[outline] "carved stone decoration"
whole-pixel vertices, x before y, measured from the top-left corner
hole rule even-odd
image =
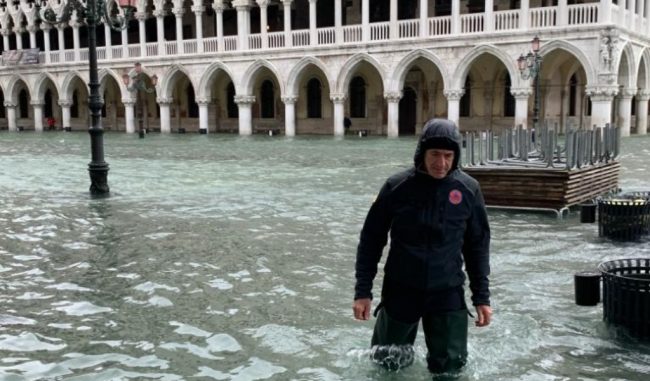
[[[334,103],[343,103],[345,102],[347,98],[345,94],[331,94],[330,96],[330,100]]]
[[[447,90],[444,90],[443,93],[448,100],[449,101],[459,101],[465,93],[464,89],[451,89]]]
[[[10,101],[6,101],[2,104],[7,108],[13,108],[17,107],[17,103],[15,103]]]
[[[402,93],[400,92],[386,92],[388,93],[384,93],[384,97],[388,103],[395,103],[399,102],[402,97]]]
[[[200,105],[208,105],[212,102],[207,98],[201,97],[196,99],[196,103]]]
[[[533,93],[532,89],[528,88],[511,88],[510,92],[515,99],[526,99],[532,96],[534,94]]]
[[[630,99],[636,95],[638,90],[629,88],[623,88],[625,89],[621,89],[618,94],[621,98],[625,98]]]
[[[650,90],[640,90],[637,95],[637,100],[640,101],[646,101],[650,100]]]
[[[297,102],[298,98],[297,96],[285,96],[281,97],[281,99],[284,104],[294,104]]]
[[[236,102],[239,106],[239,104],[248,105],[255,103],[256,98],[252,95],[238,95],[234,97],[235,104]]]
[[[70,100],[60,99],[58,102],[59,106],[64,107],[71,107],[73,104],[74,103]]]
[[[589,96],[592,102],[607,101],[611,101],[618,93],[618,86],[593,86],[591,87],[587,87],[585,91],[586,95]]]
[[[609,27],[601,31],[600,38],[600,61],[601,69],[608,72],[613,70],[613,65],[614,59],[617,53],[618,48],[617,46],[619,41],[618,32],[614,29]]]
[[[168,106],[172,104],[173,103],[173,99],[169,98],[157,98],[156,101],[160,106]]]

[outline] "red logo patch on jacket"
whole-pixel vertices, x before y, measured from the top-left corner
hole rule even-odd
[[[453,189],[455,190],[451,190],[449,194],[449,202],[454,205],[457,205],[461,203],[463,198],[462,194],[459,190]]]

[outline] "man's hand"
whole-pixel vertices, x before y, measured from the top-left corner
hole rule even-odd
[[[355,319],[360,320],[368,320],[370,316],[371,306],[371,298],[364,298],[362,299],[358,299],[354,301],[353,307],[353,311]]]
[[[490,306],[488,305],[477,305],[476,308],[477,313],[477,317],[475,321],[475,325],[478,327],[482,327],[487,326],[490,324],[492,315],[492,310]]]

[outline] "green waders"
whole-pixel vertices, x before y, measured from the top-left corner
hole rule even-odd
[[[455,311],[430,313],[424,315],[422,321],[428,353],[427,357],[428,369],[433,373],[457,372],[466,364],[467,355],[468,311],[464,309]],[[398,370],[411,364],[414,356],[413,344],[416,337],[419,322],[411,323],[404,323],[391,318],[384,308],[380,308],[378,313],[371,343],[372,347],[371,357],[374,362],[389,370]]]

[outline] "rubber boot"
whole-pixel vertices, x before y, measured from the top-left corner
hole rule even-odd
[[[423,319],[423,327],[425,335],[425,339],[428,351],[427,360],[429,371],[433,373],[441,373],[456,372],[460,371],[467,361],[468,310],[459,310],[425,315]]]
[[[371,344],[372,348],[370,356],[372,361],[390,371],[396,371],[412,364],[414,360],[414,353],[413,344],[417,334],[418,322],[414,323],[403,323],[391,318],[386,311],[385,308],[381,308],[378,312],[377,320],[375,325]]]

